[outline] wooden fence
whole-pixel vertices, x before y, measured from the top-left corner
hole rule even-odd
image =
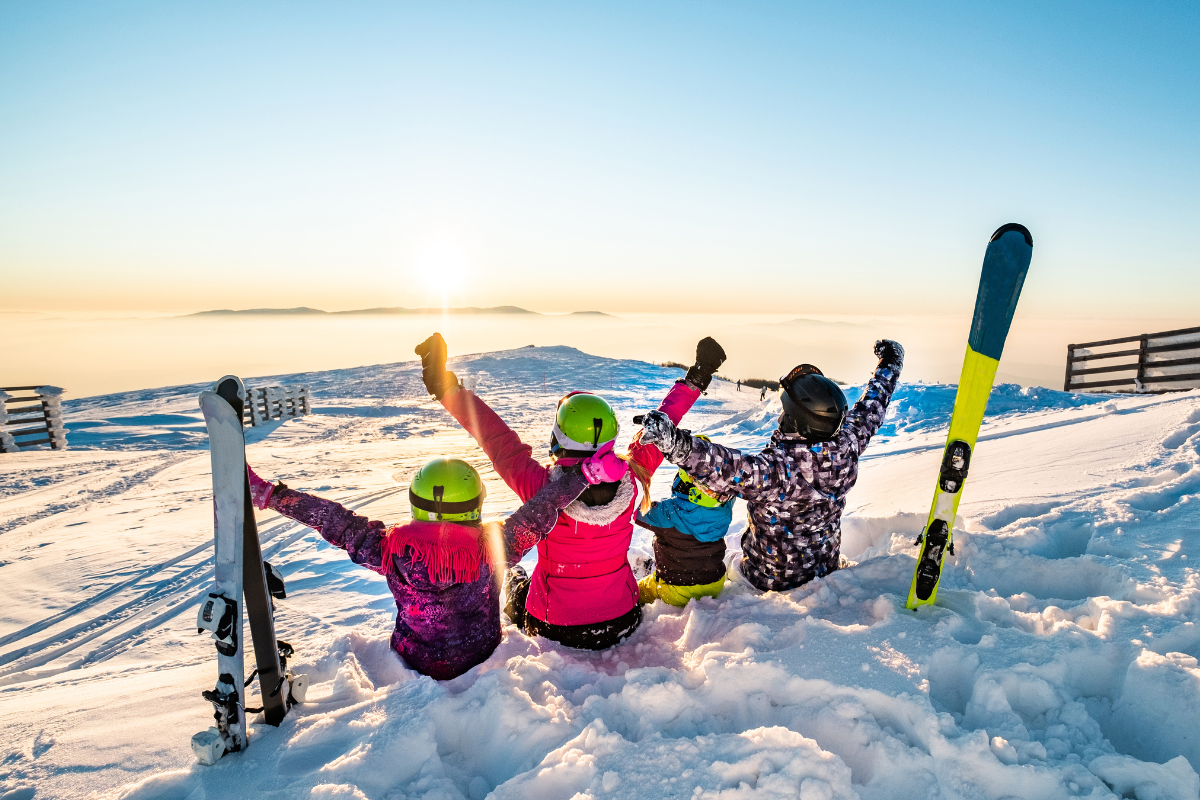
[[[23,386],[19,387],[0,387],[0,452],[11,453],[45,444],[56,450],[65,449],[67,444],[62,420],[61,403],[62,388],[49,386]]]
[[[1196,327],[1102,341],[1068,345],[1064,391],[1096,392],[1160,393],[1200,388],[1200,327]]]
[[[310,414],[311,410],[310,389],[306,386],[268,386],[248,389],[248,398],[245,407],[245,423],[254,426],[260,425],[272,420],[294,418]]]

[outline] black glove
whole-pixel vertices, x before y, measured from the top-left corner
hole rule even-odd
[[[663,411],[655,410],[645,415],[642,422],[643,427],[639,443],[656,445],[668,461],[677,464],[684,460],[691,454],[692,438],[689,431],[679,429]]]
[[[904,359],[904,349],[899,343],[892,340],[882,339],[876,342],[874,348],[874,353],[879,359],[879,365],[882,366],[892,367],[898,371],[902,368]]]
[[[697,344],[695,364],[689,368],[684,380],[702,392],[707,390],[711,382],[712,376],[726,360],[726,355],[722,347],[711,337],[706,337]]]
[[[446,344],[440,333],[435,333],[416,347],[414,352],[422,358],[422,378],[427,390],[439,400],[452,388],[458,386],[458,380],[454,373],[446,370],[447,350]]]

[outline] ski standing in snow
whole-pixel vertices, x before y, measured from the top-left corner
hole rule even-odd
[[[1032,255],[1032,236],[1021,224],[1009,223],[994,232],[986,249],[967,347],[940,470],[936,483],[932,507],[924,530],[915,543],[920,548],[906,606],[914,611],[919,605],[934,604],[946,553],[953,554],[953,526],[982,420],[1003,349]]]
[[[246,469],[243,412],[246,392],[240,379],[227,375],[209,392],[201,393],[200,403],[209,434],[213,482],[215,538],[215,585],[201,605],[197,620],[198,630],[210,632],[217,649],[218,677],[216,688],[202,693],[214,706],[215,726],[192,737],[192,748],[200,764],[213,764],[225,754],[247,748],[246,712],[262,712],[266,723],[278,726],[292,704],[303,701],[308,682],[307,676],[287,673],[286,658],[294,652],[290,644],[275,639],[272,599],[286,596],[281,574],[262,560]],[[244,680],[243,604],[250,626],[256,664],[255,672]],[[264,706],[257,709],[247,708],[244,689],[257,674]]]

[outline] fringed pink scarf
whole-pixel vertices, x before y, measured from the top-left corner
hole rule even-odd
[[[430,580],[437,582],[471,583],[479,579],[481,565],[488,556],[481,529],[450,523],[413,520],[402,525],[392,527],[381,542],[385,571],[391,571],[394,556],[402,556],[406,547],[412,547],[413,559],[425,565]]]

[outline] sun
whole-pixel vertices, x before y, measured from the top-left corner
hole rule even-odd
[[[417,266],[423,282],[429,289],[440,297],[443,308],[447,308],[450,295],[465,286],[468,278],[469,266],[466,250],[452,242],[437,242],[421,250],[417,258]]]

